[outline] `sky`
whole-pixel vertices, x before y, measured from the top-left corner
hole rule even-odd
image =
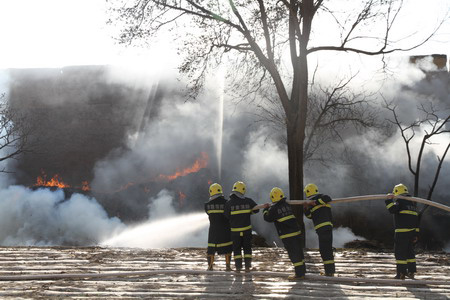
[[[58,67],[73,65],[101,65],[105,64],[130,65],[141,63],[143,57],[149,57],[157,51],[167,51],[167,47],[161,46],[157,49],[150,50],[129,48],[118,45],[114,39],[115,32],[113,28],[106,25],[108,18],[106,11],[106,0],[1,0],[0,5],[0,68],[23,68]],[[167,61],[158,59],[162,66],[171,65]]]
[[[0,5],[0,68],[15,68],[60,67],[70,65],[115,64],[130,65],[141,64],[146,62],[151,63],[153,68],[175,68],[174,60],[175,52],[167,52],[170,48],[170,40],[163,41],[150,50],[146,50],[120,46],[116,43],[113,37],[117,33],[113,27],[105,25],[108,18],[106,11],[106,0],[1,0]],[[449,1],[443,0],[429,0],[426,7],[421,0],[407,1],[404,12],[409,16],[403,19],[399,31],[406,30],[432,28],[450,7]],[[450,55],[450,22],[448,19],[436,36],[426,45],[414,50],[411,54],[426,54],[437,53]],[[153,59],[154,54],[159,54],[157,60]],[[349,1],[340,1],[344,3]]]

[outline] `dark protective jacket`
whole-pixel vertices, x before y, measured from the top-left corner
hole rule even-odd
[[[205,212],[208,214],[210,223],[208,238],[208,244],[214,244],[219,247],[223,244],[227,243],[231,244],[231,240],[229,220],[225,217],[224,213],[225,203],[228,201],[222,196],[218,197],[205,203]]]
[[[412,231],[419,232],[419,219],[417,209],[417,205],[415,202],[403,199],[396,199],[394,202],[394,199],[385,199],[386,206],[390,213],[394,215],[394,220],[395,232],[408,232]]]
[[[322,194],[317,194],[312,197],[308,200],[315,200],[315,206],[306,209],[305,212],[306,217],[313,220],[315,230],[318,230],[320,228],[333,227],[332,220],[331,205],[329,204],[332,200],[328,195]]]
[[[269,208],[265,208],[263,213],[265,221],[270,222],[274,222],[276,228],[279,236],[282,239],[294,236],[300,235],[301,231],[298,222],[293,214],[291,206],[286,202],[286,197],[277,202]]]
[[[240,198],[236,195],[232,194],[229,199],[225,205],[225,216],[229,219],[230,223],[230,227],[232,232],[241,232],[246,231],[252,229],[250,215],[256,213],[260,210],[253,211],[252,209],[257,205],[251,198],[243,197],[245,198]]]

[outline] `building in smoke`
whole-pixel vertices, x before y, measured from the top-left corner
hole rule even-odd
[[[131,168],[122,174],[119,165],[100,179],[95,177],[95,166],[103,160],[117,161],[130,151],[131,143],[139,139],[146,139],[162,148],[174,146],[174,140],[170,145],[164,144],[162,140],[151,136],[144,137],[147,129],[158,116],[162,98],[172,84],[162,83],[131,84],[117,79],[108,66],[75,66],[52,69],[9,69],[9,91],[7,95],[11,108],[21,116],[26,116],[28,125],[33,129],[29,144],[33,144],[32,152],[23,154],[19,160],[10,162],[8,169],[14,171],[15,183],[27,186],[58,186],[67,190],[71,193],[75,190],[82,193],[87,191],[101,203],[110,215],[117,216],[126,221],[139,220],[148,217],[148,200],[165,188],[172,191],[176,208],[198,209],[199,203],[185,202],[186,194],[194,199],[199,199],[191,193],[199,191],[200,182],[206,186],[211,177],[209,171],[204,169],[209,159],[202,156],[200,151],[181,159],[172,159],[179,164],[180,170],[191,167],[198,159],[204,162],[198,169],[177,176],[178,167],[164,169],[164,163],[155,158],[155,164],[138,162],[139,158],[131,159],[125,163]],[[179,100],[178,91],[171,90],[171,98],[172,104]],[[143,151],[141,159],[153,154]],[[197,177],[187,175],[200,171]]]
[[[433,54],[431,55],[420,55],[410,56],[409,61],[410,63],[415,65],[419,67],[422,71],[427,72],[448,72],[447,63],[447,56],[444,54]],[[421,62],[425,61],[424,60],[430,61],[435,68],[435,70],[430,70],[421,66]]]
[[[28,186],[34,184],[38,176],[45,172],[50,179],[56,174],[73,186],[80,185],[82,181],[91,181],[93,177],[92,171],[96,161],[108,154],[112,149],[123,146],[126,135],[134,132],[140,124],[139,117],[148,96],[148,91],[141,89],[134,89],[120,84],[108,83],[107,68],[100,66],[85,66],[81,67],[68,67],[53,69],[9,69],[10,83],[8,97],[11,108],[27,116],[28,122],[33,129],[31,141],[35,146],[32,153],[25,154],[15,165],[17,183]]]

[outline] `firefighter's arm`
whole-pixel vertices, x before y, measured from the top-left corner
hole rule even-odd
[[[330,202],[331,202],[332,199],[327,195],[322,195],[317,199],[315,200],[315,204],[318,205],[325,205]]]
[[[205,202],[204,208],[205,212],[209,215],[208,210],[208,206]]]
[[[259,209],[253,210],[254,207],[257,206],[257,203],[251,199],[250,198],[251,202],[251,214],[255,214],[259,212]]]
[[[312,215],[309,207],[307,208],[305,208],[304,211],[305,216],[309,219],[313,218],[312,217]]]
[[[388,193],[387,198],[385,201],[386,207],[391,214],[394,214],[398,212],[399,211],[399,207],[398,203],[393,201],[394,196],[393,194],[389,194]]]
[[[270,222],[274,222],[276,218],[275,218],[274,214],[274,210],[269,208],[270,207],[266,207],[263,211],[263,216],[265,221]]]

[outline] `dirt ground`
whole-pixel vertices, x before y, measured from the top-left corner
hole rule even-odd
[[[399,285],[392,278],[395,274],[395,261],[392,253],[372,252],[362,250],[338,249],[335,254],[337,278],[327,282],[317,275],[323,270],[318,251],[314,249],[306,250],[307,273],[311,277],[302,281],[292,282],[287,280],[287,275],[293,273],[293,268],[284,249],[276,248],[254,248],[253,266],[255,271],[249,273],[221,272],[225,270],[224,257],[216,257],[215,271],[205,272],[206,267],[205,248],[148,249],[139,249],[88,247],[0,247],[0,299],[143,299],[147,298],[164,299],[254,299],[299,298],[303,299],[330,298],[337,299],[388,298],[415,299],[450,299],[450,255],[443,253],[422,253],[417,256],[418,266],[417,280],[447,281],[447,284],[435,285]],[[136,275],[89,278],[72,278],[37,280],[5,280],[5,276],[17,275],[74,274],[86,273],[95,274],[118,273],[121,272],[142,272]],[[339,279],[348,277],[379,279],[391,279],[394,284],[381,284],[354,282],[340,282]],[[156,270],[179,270],[178,273],[150,274],[142,275],[145,271],[150,272]]]

